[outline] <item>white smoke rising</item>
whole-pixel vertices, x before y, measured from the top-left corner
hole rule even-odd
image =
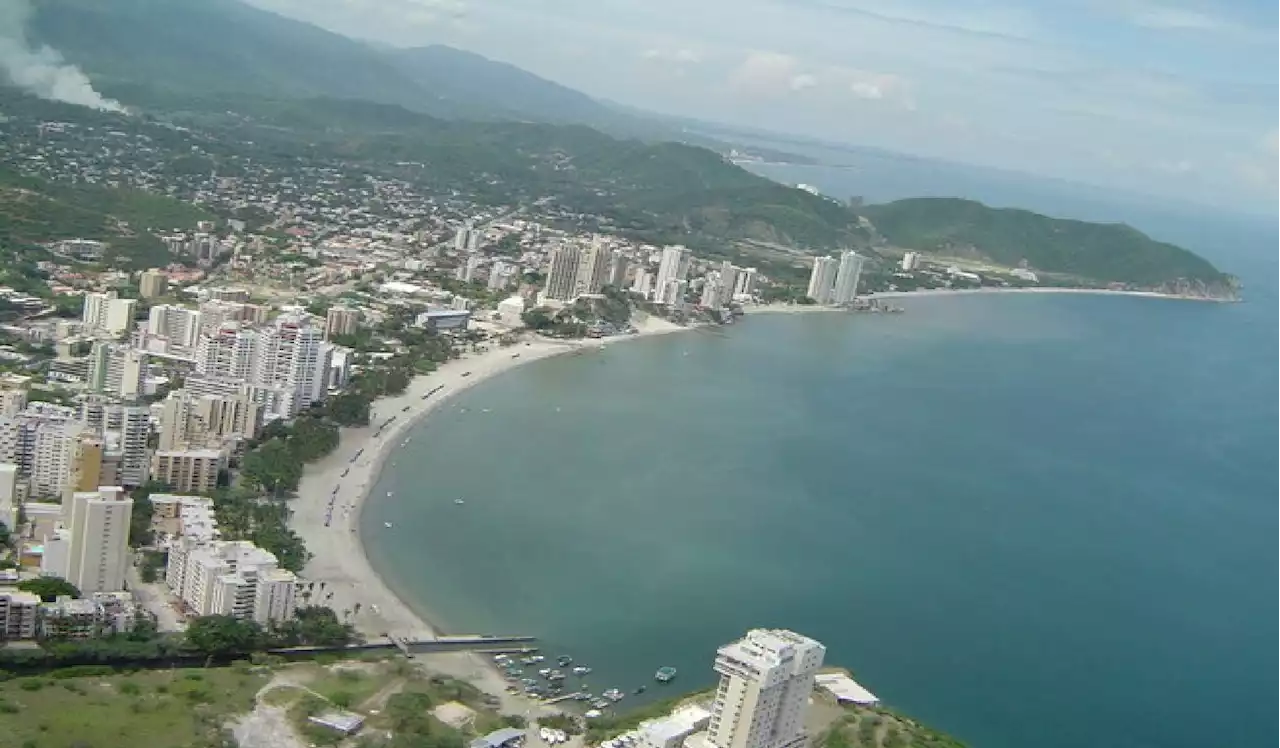
[[[124,112],[124,107],[120,103],[104,97],[95,90],[86,75],[76,67],[66,62],[58,51],[48,46],[32,47],[26,35],[27,23],[31,15],[31,7],[26,0],[0,0],[0,67],[12,83],[42,98],[109,111]]]

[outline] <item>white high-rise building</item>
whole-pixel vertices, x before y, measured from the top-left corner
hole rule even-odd
[[[545,298],[558,301],[568,301],[574,298],[579,264],[579,252],[576,247],[569,245],[561,245],[552,250],[543,294]]]
[[[690,250],[679,245],[664,248],[660,262],[654,286],[655,295],[654,299],[655,303],[666,304],[680,299],[675,298],[679,292],[676,282],[685,280],[691,262],[692,254]]]
[[[456,278],[466,283],[470,283],[474,280],[476,272],[480,268],[481,256],[473,254],[469,256],[464,264],[459,266],[457,270]]]
[[[600,236],[595,236],[589,246],[579,252],[579,256],[574,285],[574,295],[591,294],[597,294],[608,280],[611,255]]]
[[[699,303],[703,307],[710,309],[716,309],[722,306],[724,302],[722,294],[721,278],[718,271],[711,271],[705,278]]]
[[[16,464],[19,483],[25,483],[31,497],[61,496],[69,485],[76,444],[85,426],[79,421],[75,409],[36,401],[14,416],[0,416],[0,463]]]
[[[64,508],[64,518],[70,529],[66,574],[60,575],[85,594],[96,592],[116,592],[124,589],[125,572],[128,565],[128,537],[133,501],[125,496],[121,487],[100,487],[97,491],[72,493],[70,507]]]
[[[819,304],[828,304],[832,302],[839,264],[835,258],[829,257],[815,257],[806,295]]]
[[[173,305],[156,305],[150,309],[147,327],[147,336],[161,338],[167,341],[168,345],[188,350],[194,349],[198,343],[202,319],[201,311]]]
[[[126,344],[119,344],[99,340],[94,343],[89,358],[87,384],[89,391],[131,400],[139,397],[143,391],[144,381],[148,360],[147,354]]]
[[[488,289],[496,291],[508,288],[512,283],[515,278],[517,271],[517,267],[510,263],[498,261],[492,265],[488,279],[487,284]]]
[[[723,261],[719,270],[719,293],[722,306],[732,301],[735,291],[738,275],[741,270],[728,261]]]
[[[626,254],[620,249],[612,250],[607,281],[608,285],[620,290],[624,287],[629,266],[629,260]]]
[[[148,480],[150,459],[148,445],[151,428],[150,423],[150,412],[148,407],[88,402],[83,404],[82,411],[83,422],[91,432],[100,435],[105,454],[118,458],[118,472],[116,479],[119,485],[134,487],[144,484]]]
[[[132,328],[136,299],[119,299],[115,291],[104,293],[85,293],[82,319],[86,332],[102,332],[117,335]]]
[[[212,378],[239,381],[247,381],[251,376],[259,342],[259,337],[254,330],[243,328],[237,322],[229,322],[221,325],[206,335],[200,337],[196,354],[195,368],[197,373]]]
[[[227,615],[265,623],[293,618],[298,578],[293,573],[279,568],[276,556],[247,541],[220,541],[206,542],[190,537],[182,537],[171,546],[164,579],[169,590],[197,615]]]
[[[917,268],[919,263],[919,253],[912,251],[908,251],[903,256],[900,267],[905,272],[910,272]]]
[[[471,243],[470,237],[473,231],[473,224],[469,221],[455,233],[454,240],[454,249],[458,251],[466,251]]]
[[[293,393],[292,407],[287,416],[291,417],[316,401],[324,399],[332,348],[323,341],[323,330],[311,324],[308,316],[298,315],[283,315],[277,319],[274,328],[258,332],[259,344],[250,379],[254,384],[265,387],[280,387]]]
[[[652,283],[653,275],[645,268],[639,268],[634,277],[631,289],[632,291],[640,294],[646,298],[648,298],[652,290]]]
[[[0,463],[0,523],[10,530],[15,530],[20,498],[18,491],[19,471],[18,465],[11,463]]]
[[[740,270],[737,276],[734,291],[734,296],[748,296],[754,293],[758,272],[756,268],[746,268]]]
[[[841,254],[838,272],[836,278],[832,303],[839,304],[850,304],[856,299],[859,280],[865,262],[865,258],[853,251],[846,251]]]
[[[18,457],[28,464],[29,496],[61,496],[71,484],[77,444],[84,430],[83,425],[75,421],[29,421],[24,425],[27,430],[26,453]]]
[[[10,389],[0,389],[0,417],[11,417],[17,415],[27,408],[28,400],[28,395],[27,390],[19,388],[14,388]]]
[[[826,648],[817,641],[786,630],[753,629],[744,638],[718,648],[714,667],[720,678],[707,731],[691,735],[685,743],[686,748],[803,748],[809,743],[805,725],[805,714],[816,674],[823,662]]]
[[[358,331],[361,318],[361,310],[345,307],[335,306],[327,310],[326,316],[324,336],[326,340],[336,336],[344,336],[353,335]]]
[[[160,416],[158,449],[164,451],[198,448],[218,449],[229,439],[251,439],[262,426],[263,407],[253,401],[247,393],[232,395],[197,395],[184,388],[171,393],[163,403]]]

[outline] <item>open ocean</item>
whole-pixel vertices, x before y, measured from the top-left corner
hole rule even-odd
[[[1246,280],[1247,303],[1228,305],[1104,296],[1000,295],[903,300],[905,315],[757,315],[721,332],[682,333],[529,364],[464,392],[420,426],[381,476],[361,519],[370,560],[396,590],[426,607],[451,632],[536,634],[551,653],[567,652],[595,667],[591,689],[648,685],[658,665],[677,666],[679,691],[709,685],[714,647],[755,626],[790,627],[825,642],[830,664],[846,666],[885,702],[981,748],[1229,748],[1271,745],[1276,688],[1271,676],[1277,456],[1276,228],[1218,223],[1185,216],[1160,223],[1152,233],[1193,246]]]

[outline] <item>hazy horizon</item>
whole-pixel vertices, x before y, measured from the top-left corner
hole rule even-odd
[[[504,61],[595,97],[661,114],[873,148],[1263,215],[1277,211],[1277,8],[1257,0],[1237,0],[1232,3],[1058,0],[1031,9],[1003,0],[889,2],[882,0],[706,0],[693,6],[668,2],[499,0],[252,0],[252,4],[356,38],[402,47],[442,43]]]

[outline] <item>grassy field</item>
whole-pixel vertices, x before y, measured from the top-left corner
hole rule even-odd
[[[117,748],[123,745],[150,748],[189,748],[221,746],[221,726],[228,715],[251,709],[254,695],[269,679],[245,666],[197,670],[145,671],[107,675],[59,678],[45,676],[14,678],[0,683],[0,744],[5,748]]]

